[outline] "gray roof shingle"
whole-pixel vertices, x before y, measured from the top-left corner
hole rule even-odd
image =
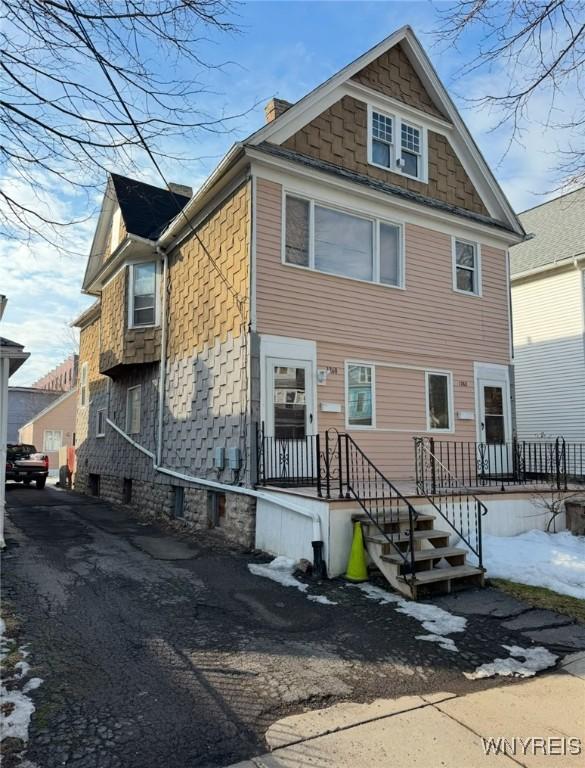
[[[512,247],[510,251],[511,269],[512,276],[529,271],[585,253],[585,186],[519,214],[519,218],[528,235],[535,235],[530,239]]]

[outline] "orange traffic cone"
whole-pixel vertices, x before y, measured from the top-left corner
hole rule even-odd
[[[364,548],[362,531],[360,522],[355,522],[351,549],[345,578],[350,581],[355,582],[363,582],[368,580],[366,561],[366,556]]]

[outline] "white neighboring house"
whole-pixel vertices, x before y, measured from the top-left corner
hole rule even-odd
[[[511,248],[510,254],[515,376],[517,433],[520,440],[549,439],[563,436],[567,442],[585,443],[585,187],[521,213],[519,217],[525,230],[531,238]]]

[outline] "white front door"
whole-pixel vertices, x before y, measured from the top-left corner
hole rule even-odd
[[[314,402],[314,373],[312,361],[272,357],[265,357],[266,395],[264,433],[264,472],[266,477],[277,479],[313,477],[315,468],[314,437],[316,430]]]
[[[507,378],[497,377],[481,378],[477,379],[478,409],[479,414],[478,429],[478,460],[480,472],[488,477],[512,476],[514,471],[511,444],[511,433],[510,402]]]

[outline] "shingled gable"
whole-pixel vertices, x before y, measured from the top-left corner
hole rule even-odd
[[[253,147],[269,143],[298,151],[298,146],[290,146],[289,140],[335,105],[347,104],[355,96],[357,88],[378,92],[426,115],[427,119],[435,122],[438,130],[448,134],[448,140],[437,132],[436,136],[446,145],[443,159],[450,169],[453,165],[456,172],[451,180],[459,189],[464,183],[468,209],[488,216],[519,236],[524,236],[524,230],[458,112],[412,29],[405,25],[327,80],[297,102],[281,115],[252,135],[244,144]],[[393,68],[402,68],[403,73],[408,70],[411,86],[406,94],[392,74]],[[449,190],[446,199],[450,204],[461,205],[461,200]],[[407,189],[423,193],[413,183]]]

